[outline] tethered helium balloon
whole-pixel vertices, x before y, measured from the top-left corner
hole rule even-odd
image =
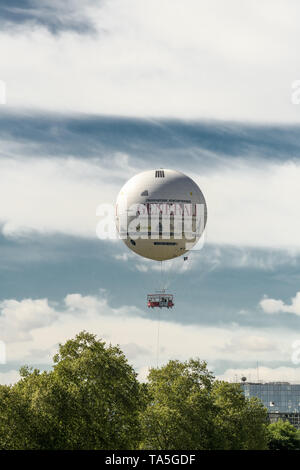
[[[207,220],[207,208],[204,196],[198,185],[189,177],[181,172],[169,169],[157,169],[142,172],[132,177],[121,189],[116,202],[116,224],[120,236],[129,249],[142,257],[161,262],[175,258],[185,254],[198,242],[205,228]],[[166,306],[164,305],[151,305],[147,306]]]

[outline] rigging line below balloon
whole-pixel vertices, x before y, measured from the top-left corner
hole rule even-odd
[[[158,369],[159,359],[159,347],[160,337],[160,308],[158,311],[158,316],[157,333],[157,342],[156,359],[156,363]]]
[[[170,285],[171,270],[172,264],[172,260],[167,260],[163,262],[163,270],[164,286],[164,290],[167,290],[169,285]]]

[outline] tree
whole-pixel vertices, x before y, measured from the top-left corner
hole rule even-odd
[[[141,417],[143,432],[142,448],[151,449],[193,449],[267,449],[267,435],[266,431],[267,419],[267,412],[259,400],[246,398],[238,384],[232,384],[225,382],[215,381],[213,376],[207,369],[206,362],[192,360],[184,362],[171,361],[165,366],[159,369],[151,369],[148,377],[149,381],[148,387],[149,401],[147,406]]]
[[[267,411],[260,400],[254,397],[250,398],[245,397],[240,385],[221,381],[216,381],[213,388],[214,402],[218,408],[215,418],[215,423],[218,430],[217,435],[216,448],[225,449],[258,450],[267,449]]]
[[[184,362],[172,360],[165,366],[159,369],[151,369],[148,378],[148,386],[149,400],[147,408],[142,414],[143,439],[142,448],[149,449],[194,449],[192,450],[212,448],[215,437],[213,421],[216,408],[212,401],[213,375],[207,370],[205,361],[191,360]]]
[[[119,348],[105,343],[87,332],[81,332],[74,338],[59,346],[58,352],[54,357],[53,371],[42,371],[25,367],[20,370],[21,379],[14,386],[0,386],[0,449],[135,449],[139,448],[160,450],[235,449],[266,449],[268,435],[270,446],[277,447],[288,441],[291,447],[294,435],[286,423],[279,429],[270,427],[266,432],[266,410],[258,399],[246,399],[239,385],[216,381],[205,362],[195,358],[184,362],[173,360],[161,368],[150,369],[147,384],[140,384],[134,371]]]
[[[299,431],[288,421],[284,421],[280,419],[273,423],[269,424],[268,429],[268,441],[269,449],[274,450],[300,450],[300,440]]]
[[[42,449],[131,449],[137,446],[140,433],[139,414],[142,404],[142,389],[133,370],[120,349],[97,340],[95,336],[82,331],[76,337],[59,346],[59,351],[54,358],[55,364],[52,371],[48,372],[33,371],[27,368],[21,370],[22,378],[15,386],[1,390],[5,400],[0,399],[1,407],[0,443],[2,442],[3,448]],[[21,403],[22,414],[27,418],[15,422],[16,440],[13,436],[5,443],[6,432],[10,434],[9,426],[15,419],[14,403]],[[23,442],[21,438],[23,432],[24,437]]]
[[[31,441],[31,429],[28,425],[31,417],[29,406],[22,396],[15,391],[13,387],[1,385],[0,388],[0,450],[10,449],[11,450],[25,448]]]

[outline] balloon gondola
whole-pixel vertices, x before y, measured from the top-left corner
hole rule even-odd
[[[165,293],[163,289],[161,292],[158,292],[154,294],[148,294],[147,297],[147,304],[148,308],[172,308],[174,305],[173,299],[173,295]]]

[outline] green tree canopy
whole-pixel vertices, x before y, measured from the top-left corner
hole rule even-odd
[[[277,420],[279,421],[269,424],[268,429],[268,439],[269,449],[274,450],[293,450],[300,449],[300,440],[299,431],[288,421],[284,421],[281,419]]]
[[[59,346],[59,352],[54,358],[55,365],[52,372],[42,372],[25,368],[21,369],[22,379],[12,387],[1,388],[0,441],[2,448],[59,449],[130,449],[135,447],[139,437],[140,430],[138,413],[142,404],[141,386],[137,380],[136,374],[119,348],[98,340],[91,334],[82,331],[76,337]],[[9,432],[10,440],[4,437],[18,412],[15,406],[19,407],[20,416],[15,423],[16,433]],[[22,440],[22,432],[26,438]]]
[[[145,412],[142,414],[143,438],[142,448],[150,449],[263,449],[267,448],[266,425],[267,412],[259,400],[246,398],[238,384],[215,381],[213,375],[208,371],[206,363],[197,359],[184,362],[172,361],[162,368],[150,370],[148,388],[150,399]]]
[[[151,369],[148,376],[149,382],[148,386],[149,400],[148,406],[142,415],[142,422],[144,434],[144,438],[142,447],[148,449],[205,449],[211,447],[214,437],[213,417],[216,410],[211,398],[211,392],[213,385],[213,375],[207,370],[205,362],[192,359],[186,362],[171,361],[165,366],[159,369]]]
[[[139,448],[159,450],[236,449],[263,449],[267,447],[267,437],[272,448],[278,448],[287,436],[291,437],[293,433],[282,428],[278,436],[279,429],[271,427],[266,432],[266,410],[258,399],[247,399],[238,384],[216,381],[204,361],[193,359],[183,362],[172,360],[162,367],[150,370],[147,384],[139,384],[135,372],[118,346],[109,345],[84,331],[60,346],[51,371],[41,371],[24,366],[20,369],[21,379],[13,386],[0,386],[0,449],[135,449]]]
[[[245,397],[240,385],[236,383],[231,383],[220,381],[216,381],[213,388],[214,402],[218,409],[215,418],[215,424],[217,429],[218,441],[216,441],[217,448],[223,449],[258,450],[267,449],[267,411],[260,400],[254,397],[250,398]]]

